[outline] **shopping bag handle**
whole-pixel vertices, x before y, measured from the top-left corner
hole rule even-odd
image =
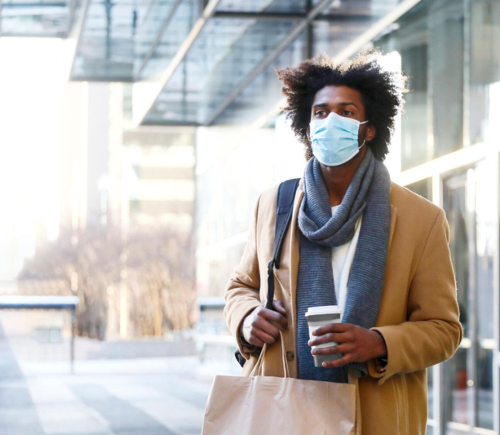
[[[264,356],[266,352],[267,348],[267,344],[265,343],[260,354],[255,366],[249,376],[252,377],[257,376],[261,373]],[[288,366],[288,363],[286,359],[286,353],[283,335],[282,331],[280,331],[281,350],[284,376],[285,378],[289,378],[290,374]]]

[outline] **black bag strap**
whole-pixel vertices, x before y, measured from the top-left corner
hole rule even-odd
[[[268,290],[266,308],[274,310],[273,304],[274,294],[274,268],[279,269],[280,265],[280,261],[283,243],[287,230],[290,224],[293,212],[293,206],[295,195],[300,179],[290,179],[281,183],[278,189],[277,198],[276,214],[275,235],[275,248],[273,258],[268,265]],[[235,353],[235,357],[242,368],[247,360],[242,355],[238,349]],[[259,354],[261,349],[259,347],[256,353]]]
[[[273,310],[274,288],[274,268],[279,269],[280,267],[281,256],[284,239],[288,228],[290,224],[293,212],[293,206],[295,195],[300,179],[297,178],[284,181],[279,185],[277,196],[275,234],[275,248],[273,258],[268,265],[268,290],[266,308]]]

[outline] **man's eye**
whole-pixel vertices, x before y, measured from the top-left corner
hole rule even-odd
[[[344,116],[349,116],[353,114],[351,111],[350,111],[345,110],[341,112],[341,115]]]
[[[325,111],[319,110],[321,111],[317,111],[315,114],[315,116],[324,116],[326,114]]]

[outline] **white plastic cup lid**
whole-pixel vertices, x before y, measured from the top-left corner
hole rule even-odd
[[[331,305],[331,306],[309,307],[308,310],[305,315],[307,316],[311,315],[315,315],[336,314],[342,314],[342,311],[338,305]]]

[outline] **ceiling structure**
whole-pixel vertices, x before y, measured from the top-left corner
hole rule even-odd
[[[354,41],[359,41],[358,49],[368,42],[363,40],[363,35],[383,31],[387,24],[416,4],[419,0],[158,0],[53,0],[28,3],[24,0],[2,0],[0,12],[1,35],[63,37],[72,41],[70,79],[90,81],[119,81],[132,83],[134,121],[138,124],[167,125],[201,125],[249,123],[275,106],[280,99],[280,83],[276,78],[275,69],[297,64],[302,60],[324,52],[335,55],[351,48]]]
[[[2,0],[0,3],[0,36],[58,37],[63,38],[67,37],[72,26],[79,0],[51,0],[47,1],[25,0]]]

